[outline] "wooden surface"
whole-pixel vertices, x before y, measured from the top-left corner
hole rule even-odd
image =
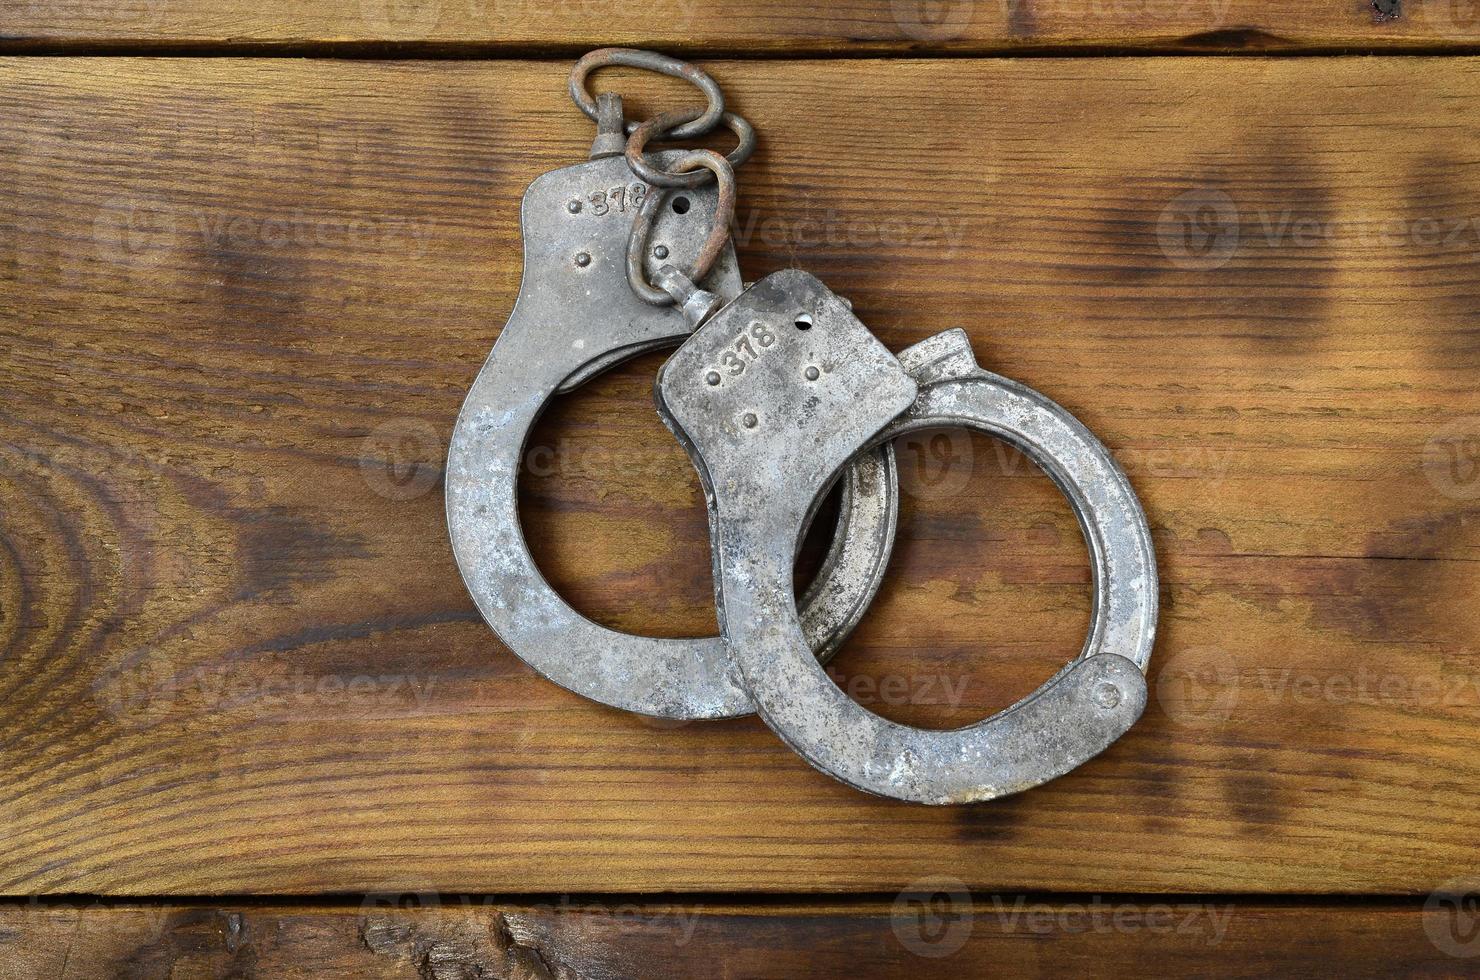
[[[6,894],[321,894],[408,887],[486,892],[888,892],[945,873],[973,888],[1096,891],[1422,894],[1473,865],[1479,798],[1475,458],[1477,339],[1474,112],[1480,68],[1473,60],[1079,60],[718,63],[712,67],[765,139],[743,178],[738,234],[748,276],[800,264],[826,279],[894,349],[952,325],[968,329],[982,364],[1045,391],[1083,419],[1124,459],[1158,538],[1164,605],[1147,716],[1104,756],[1045,788],[991,805],[933,810],[865,797],[813,771],[755,720],[667,727],[592,705],[535,677],[483,627],[460,583],[445,538],[438,470],[459,401],[516,296],[520,266],[515,214],[522,187],[541,171],[580,159],[591,132],[564,100],[562,64],[18,58],[0,64],[5,101],[0,406],[1,727],[0,872]],[[901,447],[907,494],[896,556],[881,598],[837,663],[849,691],[893,718],[961,725],[1026,694],[1078,650],[1089,611],[1085,554],[1070,512],[1047,480],[991,442],[944,438]],[[550,579],[597,620],[634,631],[691,636],[714,628],[702,505],[693,471],[650,409],[651,356],[568,398],[535,433],[526,488],[528,530]]]
[[[226,49],[398,50],[431,53],[575,52],[610,44],[661,48],[668,51],[799,55],[842,52],[855,54],[942,51],[965,53],[1049,52],[1067,48],[1207,51],[1474,49],[1480,42],[1480,9],[1470,0],[1162,0],[861,0],[803,6],[784,0],[679,0],[632,4],[609,0],[542,2],[533,0],[53,0],[0,0],[0,50],[93,50],[99,47]]]
[[[147,905],[105,906],[82,902],[0,909],[0,977],[60,980],[125,977],[434,978],[500,977],[509,980],[609,980],[637,976],[712,976],[761,980],[831,976],[1060,976],[1079,973],[1165,976],[1215,968],[1217,976],[1457,977],[1457,960],[1445,956],[1426,936],[1435,919],[1415,908],[1386,904],[1305,907],[1233,902],[1169,902],[1108,898],[1101,904],[994,896],[932,911],[846,902],[752,905],[701,903],[642,904],[585,898],[544,903],[491,903],[450,897],[431,908],[402,909],[376,903],[331,906]]]

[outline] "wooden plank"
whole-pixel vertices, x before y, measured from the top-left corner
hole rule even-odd
[[[313,0],[224,0],[3,0],[0,4],[0,48],[84,51],[102,46],[356,49],[391,43],[403,51],[481,53],[574,52],[614,44],[709,55],[946,52],[988,54],[1079,48],[1191,51],[1472,49],[1480,40],[1480,14],[1469,0],[1318,0],[1297,4],[1266,0],[862,0],[806,6],[787,0],[683,0],[633,5],[611,0],[545,3],[534,0]]]
[[[1099,975],[1420,977],[1462,976],[1467,946],[1453,944],[1442,910],[1384,904],[1292,906],[1218,900],[1186,902],[1108,896],[1066,901],[1007,896],[939,896],[933,905],[918,901],[748,905],[719,902],[655,904],[616,899],[564,898],[523,904],[450,896],[411,911],[371,902],[367,907],[196,905],[101,906],[84,904],[0,908],[0,977],[63,980],[122,977],[425,978],[499,977],[514,980],[607,980],[654,975],[740,978],[913,977],[932,969],[956,976],[1058,976],[1086,970]]]
[[[883,891],[941,872],[981,889],[1424,893],[1472,862],[1478,820],[1475,424],[1477,327],[1474,120],[1480,65],[1464,59],[902,61],[722,64],[719,73],[764,134],[761,154],[744,172],[738,231],[749,276],[798,263],[834,285],[894,349],[956,324],[969,330],[982,364],[1043,390],[1075,412],[1124,458],[1157,532],[1164,589],[1154,703],[1134,731],[1097,761],[1043,789],[992,805],[931,810],[868,798],[813,772],[755,720],[671,728],[591,705],[535,677],[480,624],[448,554],[437,475],[457,407],[518,290],[517,198],[532,176],[581,157],[591,132],[563,100],[563,65],[25,58],[0,64],[8,120],[1,133],[0,441],[0,733],[0,880],[7,891],[152,895],[369,891],[388,883],[464,891]],[[837,668],[851,693],[894,718],[959,725],[1024,695],[1078,650],[1088,613],[1084,552],[1068,509],[1047,481],[981,440],[905,445],[906,513],[887,588]],[[655,355],[604,378],[554,410],[533,438],[525,520],[548,576],[596,619],[635,631],[684,636],[714,628],[702,504],[694,473],[649,407]]]

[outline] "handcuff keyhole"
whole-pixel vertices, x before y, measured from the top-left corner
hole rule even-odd
[[[813,325],[813,319],[811,315],[806,313],[801,313],[795,318],[794,326],[799,330],[809,330]]]
[[[674,213],[681,215],[687,214],[692,204],[686,196],[677,196],[672,202],[671,206]]]

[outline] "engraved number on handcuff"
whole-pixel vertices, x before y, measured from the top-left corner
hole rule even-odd
[[[748,331],[740,333],[732,345],[733,349],[726,352],[720,359],[720,364],[730,376],[738,376],[744,373],[749,364],[759,359],[761,351],[772,346],[777,341],[777,334],[763,321],[755,321],[750,324]],[[751,344],[752,338],[755,343]]]
[[[640,209],[649,189],[645,183],[636,182],[627,187],[622,185],[592,192],[587,199],[592,203],[594,216],[602,217],[612,212],[625,213],[629,205],[634,211]]]

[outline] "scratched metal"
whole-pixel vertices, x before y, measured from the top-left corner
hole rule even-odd
[[[758,282],[698,330],[664,365],[657,381],[660,412],[694,458],[710,500],[716,585],[722,624],[736,671],[765,722],[814,766],[859,789],[903,800],[939,804],[979,801],[1015,793],[1066,773],[1105,749],[1140,717],[1148,695],[1144,675],[1153,644],[1157,611],[1157,577],[1149,531],[1138,500],[1108,451],[1072,416],[1039,393],[977,368],[964,332],[949,331],[908,349],[897,359],[815,278],[793,269]],[[854,453],[916,429],[946,425],[977,427],[1022,448],[1067,494],[1086,536],[1094,572],[1092,627],[1081,655],[1033,694],[990,719],[953,731],[916,729],[881,718],[850,699],[830,680],[802,641],[791,583],[792,562],[810,509]],[[742,337],[757,351],[740,372],[708,384],[709,375],[736,350]]]
[[[627,286],[626,253],[636,194],[647,192],[618,155],[543,174],[527,190],[521,211],[525,256],[524,276],[515,308],[466,399],[451,442],[447,465],[446,508],[453,549],[461,574],[483,616],[507,646],[545,677],[595,701],[654,716],[678,719],[733,717],[753,711],[746,693],[732,681],[721,638],[671,639],[639,637],[605,628],[581,616],[550,588],[531,557],[517,515],[517,479],[526,439],[549,399],[642,352],[674,344],[692,330],[678,309],[644,304]],[[807,641],[825,658],[847,637],[872,600],[888,559],[896,521],[897,487],[892,454],[880,451],[863,457],[850,470],[833,546],[804,604]],[[713,186],[671,194],[652,234],[653,249],[663,245],[675,258],[693,255],[704,239],[715,203]],[[702,286],[728,301],[742,288],[732,247],[726,248]],[[681,195],[692,204],[680,215],[671,204]],[[666,166],[680,155],[675,152],[654,155]]]

